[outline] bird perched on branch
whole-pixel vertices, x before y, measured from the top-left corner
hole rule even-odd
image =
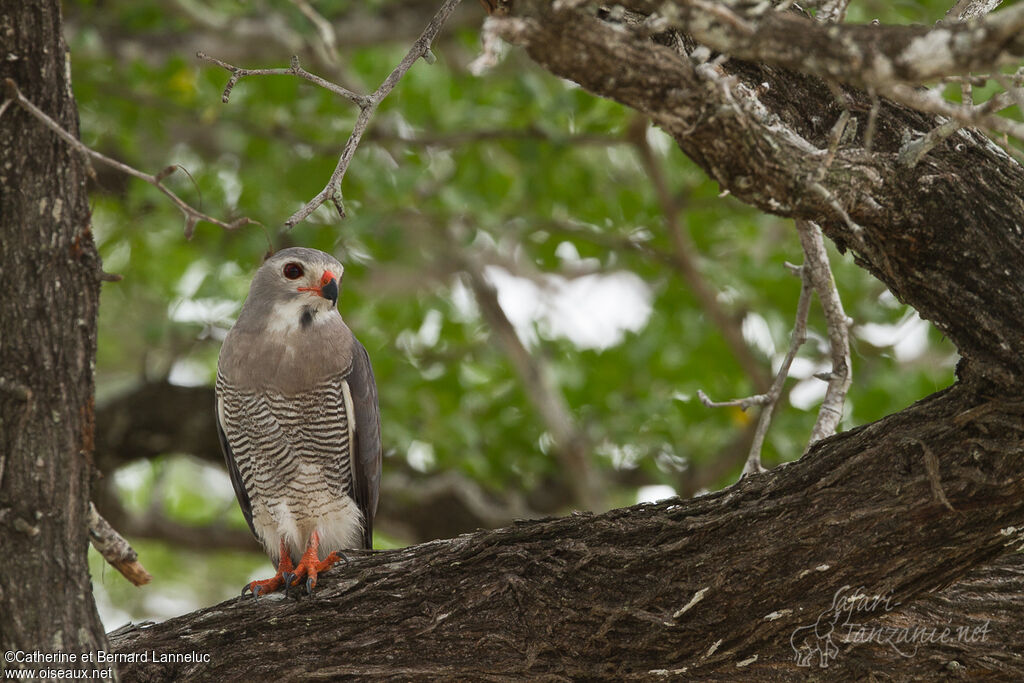
[[[378,499],[382,455],[377,391],[368,353],[344,322],[336,306],[344,267],[336,259],[319,250],[292,247],[273,254],[257,271],[239,317],[225,339],[219,357],[216,390],[216,413],[220,440],[235,493],[250,528],[278,567],[273,578],[249,583],[243,590],[257,596],[305,582],[307,593],[316,585],[318,575],[343,558],[343,548],[372,548],[372,526]]]

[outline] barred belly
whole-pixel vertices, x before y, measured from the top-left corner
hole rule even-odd
[[[258,390],[233,388],[218,374],[217,385],[221,422],[245,490],[251,502],[253,526],[268,552],[276,556],[283,539],[294,557],[300,556],[313,530],[319,532],[321,558],[333,550],[360,546],[362,523],[360,512],[352,496],[351,450],[353,435],[350,422],[351,399],[347,384],[340,376],[332,377],[308,391],[292,396],[270,389]]]

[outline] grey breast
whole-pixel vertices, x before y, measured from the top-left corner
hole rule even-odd
[[[221,402],[223,427],[246,492],[254,507],[284,500],[297,520],[314,518],[325,512],[325,507],[352,493],[349,422],[342,388],[343,372],[308,390],[291,397],[273,389],[237,389],[218,372],[217,393]]]

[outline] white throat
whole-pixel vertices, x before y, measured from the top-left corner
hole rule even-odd
[[[330,306],[329,300],[313,296],[300,296],[291,299],[274,307],[268,318],[266,329],[268,333],[274,334],[287,335],[321,326],[333,316],[340,315],[335,307]]]

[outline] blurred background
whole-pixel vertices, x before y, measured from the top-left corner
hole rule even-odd
[[[212,418],[216,355],[268,246],[306,245],[332,252],[346,265],[339,310],[371,354],[380,392],[385,458],[376,546],[398,547],[528,518],[617,507],[722,488],[737,479],[749,446],[758,410],[706,409],[695,396],[700,389],[719,401],[764,391],[787,350],[800,286],[783,265],[803,259],[792,222],[757,212],[727,196],[642,116],[545,73],[518,50],[499,48],[497,64],[480,62],[483,9],[466,0],[433,46],[437,63],[418,62],[380,107],[344,181],[345,221],[328,205],[286,234],[278,226],[326,184],[356,117],[351,104],[292,76],[243,78],[223,105],[226,71],[195,59],[198,50],[243,67],[285,67],[295,53],[306,69],[360,92],[371,92],[398,62],[441,3],[437,0],[219,0],[93,0],[64,3],[74,85],[85,144],[153,174],[171,163],[187,168],[166,182],[194,206],[225,220],[245,215],[264,224],[230,232],[201,223],[190,242],[183,238],[183,217],[155,188],[99,166],[91,191],[94,228],[106,269],[125,278],[102,286],[97,373],[97,507],[131,541],[155,580],[135,589],[91,551],[96,599],[108,630],[131,620],[162,619],[237,595],[245,581],[269,576],[273,569],[248,532],[224,470]],[[852,326],[853,383],[841,428],[849,430],[901,408],[952,382],[956,350],[879,284],[829,245],[835,277]],[[826,386],[812,375],[830,369],[823,316],[814,304],[809,341],[799,353],[764,449],[766,466],[800,457]],[[854,2],[848,20],[933,23],[949,2]]]

